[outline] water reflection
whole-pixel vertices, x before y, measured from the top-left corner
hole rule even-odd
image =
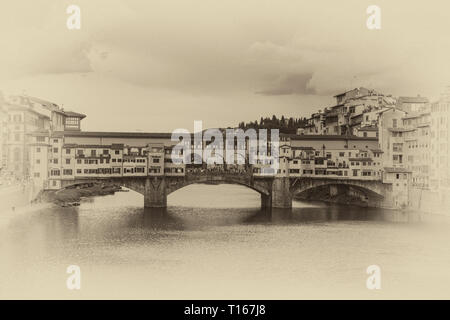
[[[185,229],[184,225],[182,220],[166,208],[144,208],[142,211],[141,219],[137,220],[135,225],[129,225],[134,227],[139,226],[143,228],[151,229],[172,230],[176,230],[180,231]]]
[[[54,206],[16,215],[0,235],[0,297],[24,297],[25,293],[34,292],[28,297],[41,298],[69,294],[64,286],[67,265],[76,264],[81,266],[87,282],[79,296],[89,298],[246,298],[250,294],[255,298],[310,298],[315,289],[318,298],[325,298],[331,282],[336,289],[335,299],[345,292],[359,296],[368,292],[364,285],[367,265],[377,263],[406,283],[411,279],[404,275],[406,265],[421,279],[429,279],[428,265],[433,265],[433,272],[440,278],[429,290],[440,283],[449,284],[449,280],[441,270],[448,270],[450,263],[446,248],[436,245],[450,242],[449,233],[404,223],[390,223],[390,221],[407,221],[405,213],[386,210],[316,203],[295,202],[292,209],[260,209],[259,195],[251,191],[233,186],[198,186],[195,193],[174,193],[167,208],[144,208],[142,195],[131,192],[95,198],[82,202],[79,207],[63,208]],[[399,292],[409,292],[403,283]],[[33,290],[28,287],[31,282],[36,284]],[[422,259],[416,259],[419,251]]]
[[[63,208],[55,206],[33,212],[24,216],[23,215],[12,220],[9,229],[12,237],[16,239],[25,239],[39,235],[43,241],[50,243],[73,239],[92,241],[99,239],[130,240],[126,237],[135,238],[136,232],[143,232],[150,237],[169,231],[207,230],[216,227],[262,224],[273,225],[291,225],[315,223],[346,221],[408,221],[408,215],[401,212],[370,208],[361,208],[352,206],[317,203],[304,204],[298,202],[293,208],[287,209],[271,208],[223,208],[170,206],[166,208],[145,208],[131,205],[125,202],[123,206],[111,206],[110,200],[118,196],[106,196],[83,201],[81,207],[73,207]],[[127,195],[122,193],[119,197],[126,199]]]
[[[250,215],[242,219],[243,223],[261,223],[284,224],[295,224],[314,223],[340,221],[378,221],[395,222],[408,221],[408,214],[400,211],[386,210],[375,208],[361,208],[352,206],[331,204],[327,205],[321,205],[315,206],[309,206],[285,209],[277,208],[256,210]]]
[[[23,213],[19,216],[12,218],[6,229],[6,233],[10,233],[13,238],[23,240],[37,235],[38,234],[45,238],[46,242],[51,242],[55,240],[68,239],[76,237],[79,231],[79,213],[77,208],[63,208],[52,206],[51,208],[41,209],[35,211]]]

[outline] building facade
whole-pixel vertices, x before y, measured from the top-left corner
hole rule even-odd
[[[0,164],[2,180],[18,181],[33,179],[42,180],[40,184],[49,177],[47,171],[52,163],[46,160],[49,156],[49,148],[52,142],[49,138],[55,130],[81,131],[80,122],[85,116],[71,111],[66,111],[55,104],[44,100],[28,96],[20,95],[13,95],[5,97],[0,94]]]
[[[2,174],[17,179],[26,179],[30,177],[29,167],[30,157],[28,145],[30,133],[39,130],[48,130],[50,121],[49,116],[38,111],[30,101],[30,100],[22,96],[10,96],[2,102],[3,112],[3,120],[1,140],[0,142],[2,151]]]
[[[379,111],[395,107],[396,100],[390,96],[379,93],[375,91],[360,87],[334,96],[336,101],[334,106],[325,108],[323,112],[314,113],[308,120],[306,125],[298,129],[298,135],[318,134],[333,135],[353,135],[365,137],[366,136],[377,136],[377,131],[376,129],[378,122]]]
[[[431,188],[446,191],[450,190],[450,152],[449,148],[450,128],[449,124],[450,118],[450,87],[447,87],[445,91],[443,92],[439,101],[431,104],[431,123],[430,134],[431,154],[430,177],[430,184]]]

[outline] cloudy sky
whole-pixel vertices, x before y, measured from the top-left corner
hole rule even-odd
[[[450,1],[383,1],[347,0],[343,1],[263,0],[94,0],[4,0],[0,10],[0,88],[5,94],[24,93],[53,101],[65,107],[89,115],[83,122],[83,130],[114,131],[171,131],[176,128],[193,129],[193,120],[204,120],[204,127],[232,126],[243,120],[252,120],[273,114],[300,117],[331,104],[333,94],[359,86],[365,86],[393,95],[425,95],[435,99],[444,85],[450,85]],[[366,7],[376,3],[381,9],[381,30],[369,30],[366,26]],[[81,30],[68,30],[66,9],[71,3],[81,7]]]

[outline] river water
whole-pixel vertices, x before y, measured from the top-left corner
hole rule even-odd
[[[143,197],[131,191],[84,200],[79,207],[63,208],[52,206],[38,206],[16,209],[13,213],[2,207],[3,222],[0,226],[0,298],[34,298],[81,299],[85,298],[182,299],[251,299],[374,298],[450,298],[450,223],[445,218],[429,219],[419,222],[406,222],[404,214],[378,209],[364,209],[357,207],[316,203],[294,202],[293,210],[275,210],[271,215],[259,209],[260,203],[259,195],[250,189],[233,185],[192,185],[169,195],[167,210],[148,210],[143,208]],[[81,290],[68,290],[66,286],[67,275],[66,270],[69,265],[78,265],[81,271]],[[381,290],[369,290],[366,286],[368,265],[379,265],[381,272]]]

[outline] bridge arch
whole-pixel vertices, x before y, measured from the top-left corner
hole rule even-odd
[[[129,177],[80,179],[62,181],[61,189],[65,189],[79,185],[94,184],[101,183],[107,185],[115,184],[116,185],[126,187],[134,191],[144,195],[144,207],[167,207],[167,196],[177,190],[189,185],[205,183],[218,184],[234,184],[243,186],[258,192],[261,196],[261,202],[263,206],[271,206],[272,179],[255,179],[249,175],[241,174],[228,175],[193,175],[178,176]]]
[[[357,190],[360,194],[365,196],[366,200],[370,203],[379,202],[383,201],[385,197],[385,193],[386,189],[380,182],[376,181],[368,181],[358,180],[344,179],[337,181],[334,179],[302,179],[304,180],[294,184],[291,188],[291,192],[293,197],[297,196],[301,194],[321,187],[332,186],[336,187],[336,194],[338,194],[340,189],[345,188],[347,191],[352,189]]]
[[[66,180],[61,182],[61,189],[57,190],[59,191],[72,188],[75,188],[79,186],[85,186],[97,184],[112,185],[116,185],[127,188],[140,194],[145,195],[145,184],[144,180],[140,179],[126,178],[120,177],[122,178],[90,179],[84,179]]]
[[[166,194],[169,195],[174,192],[187,186],[197,184],[231,184],[243,186],[248,188],[262,195],[269,196],[270,194],[270,184],[266,181],[255,181],[243,179],[224,176],[198,176],[193,178],[187,179],[178,179],[170,181],[166,184]]]

